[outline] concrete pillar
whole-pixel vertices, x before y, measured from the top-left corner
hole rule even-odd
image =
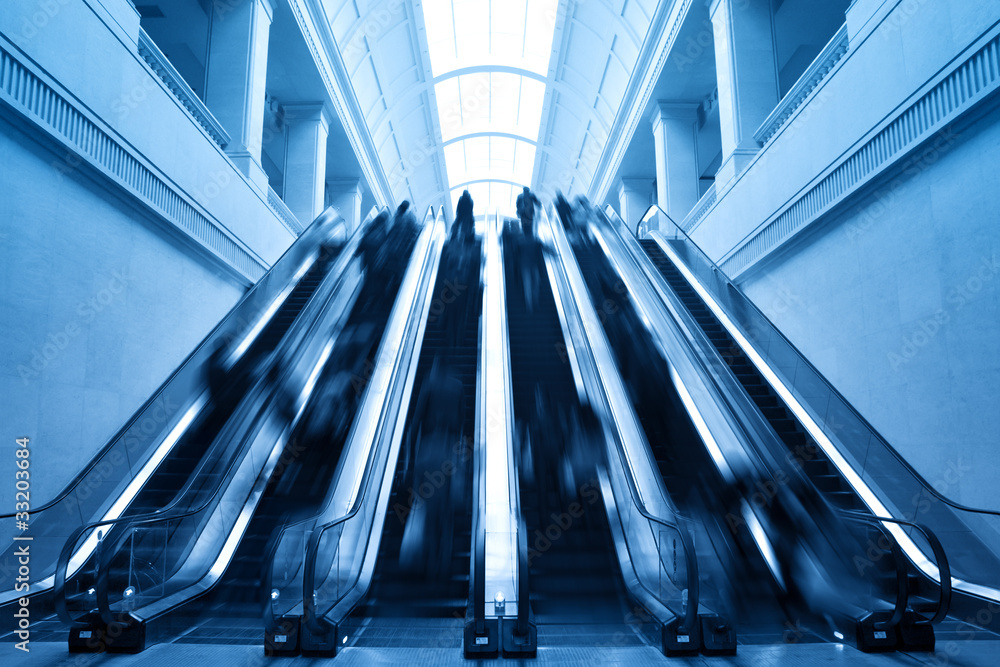
[[[623,178],[618,192],[619,204],[619,214],[633,236],[637,225],[652,203],[652,188],[653,179],[633,178]]]
[[[264,193],[267,189],[267,178],[261,166],[261,151],[265,105],[265,92],[269,31],[273,13],[272,0],[232,0],[213,4],[206,78],[206,104],[232,138],[225,151],[241,171]]]
[[[326,198],[327,206],[335,207],[348,224],[349,233],[353,233],[358,227],[362,221],[362,208],[363,188],[360,180],[356,178],[338,178],[326,180],[327,194]]]
[[[711,0],[710,11],[713,24],[720,117],[722,152],[722,164],[716,176],[717,187],[725,186],[743,170],[760,148],[752,136],[779,102],[779,88],[770,0]]]
[[[283,104],[286,133],[284,168],[284,202],[303,226],[308,226],[324,209],[327,143],[331,118],[323,102],[308,104]]]
[[[657,202],[660,208],[679,223],[696,204],[700,196],[697,142],[697,103],[686,103],[659,102],[652,118],[656,164]]]

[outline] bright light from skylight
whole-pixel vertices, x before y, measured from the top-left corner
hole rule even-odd
[[[498,207],[503,214],[513,215],[514,201],[522,186],[531,182],[549,63],[559,0],[423,0],[422,4],[442,136],[445,145],[445,161],[454,204],[463,189],[469,189],[479,215],[491,207]]]

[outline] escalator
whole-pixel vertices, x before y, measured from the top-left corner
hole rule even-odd
[[[781,640],[788,627],[800,628],[799,641],[815,640],[795,611],[783,603],[780,590],[767,574],[767,565],[746,531],[735,530],[724,519],[739,512],[738,500],[730,491],[721,473],[701,441],[669,379],[669,368],[647,333],[623,283],[617,279],[606,257],[596,245],[578,239],[573,249],[593,301],[598,306],[602,325],[614,354],[633,407],[671,500],[681,514],[692,518],[691,527],[702,576],[702,602],[710,608],[729,611],[743,643],[750,641],[768,643]]]
[[[717,352],[719,356],[786,448],[784,460],[800,468],[814,487],[833,508],[848,517],[867,514],[869,508],[820,446],[806,431],[783,400],[745,353],[743,349],[653,239],[639,240],[641,247]],[[933,634],[928,621],[939,609],[940,594],[930,588],[924,578],[910,571],[906,586],[908,601],[905,619],[907,632],[912,640],[910,648],[933,646]],[[859,541],[868,545],[867,557],[873,565],[891,561],[891,553],[886,538],[875,525],[859,526]],[[879,597],[878,591],[892,591],[894,573],[883,567],[873,583],[873,597]]]
[[[686,341],[692,359],[698,359],[721,392],[722,402],[749,435],[744,448],[769,467],[769,477],[760,488],[762,497],[781,496],[812,515],[811,528],[793,520],[778,501],[775,527],[799,542],[827,543],[826,561],[843,576],[826,579],[852,581],[850,594],[837,585],[827,591],[813,587],[821,606],[838,607],[829,617],[857,620],[853,628],[840,622],[839,638],[850,631],[862,650],[934,650],[934,627],[953,614],[943,627],[954,629],[958,619],[992,630],[994,616],[976,618],[975,612],[1000,599],[998,511],[962,506],[938,492],[864,419],[673,221],[654,205],[643,218],[647,239],[640,241],[617,231],[612,210],[593,228],[606,249],[614,248],[615,259],[662,309]],[[784,578],[811,586],[809,578],[784,570]]]
[[[269,553],[269,541],[281,526],[298,522],[317,513],[333,482],[342,450],[355,419],[377,355],[416,237],[397,238],[385,265],[369,271],[343,328],[336,339],[301,419],[291,434],[260,502],[222,579],[210,594],[183,607],[165,620],[166,636],[178,636],[183,643],[234,642],[258,643],[260,638],[261,594],[265,554]]]
[[[291,511],[323,496],[336,463],[338,453],[316,449],[300,457],[296,434],[322,368],[337,370],[329,361],[334,342],[348,339],[337,336],[360,292],[355,250],[371,229],[372,216],[346,244],[336,242],[328,228],[333,218],[325,215],[303,235],[306,245],[296,243],[201,348],[215,348],[200,364],[209,388],[187,413],[195,417],[174,430],[180,434],[145,487],[139,490],[131,507],[116,518],[82,526],[65,544],[56,573],[68,572],[67,585],[57,576],[55,606],[65,623],[72,619],[71,651],[113,650],[120,653],[142,650],[147,640],[160,641],[185,633],[197,640],[198,611],[215,606],[220,592],[258,590],[261,548],[277,523]],[[74,547],[92,528],[104,526],[101,558],[72,575],[68,564]],[[294,474],[315,475],[306,493],[268,481],[280,464],[294,482]],[[260,599],[224,617],[254,617],[254,635],[259,637]],[[198,440],[221,406],[233,415],[216,423],[206,443]],[[248,537],[224,585],[218,583],[242,537]],[[259,500],[270,489],[272,500],[254,522],[250,522]],[[185,470],[176,462],[193,449],[199,458]],[[110,636],[112,619],[128,629],[120,638]],[[369,282],[383,290],[393,282],[381,274]],[[357,309],[366,323],[365,340],[371,333],[371,313]],[[341,350],[352,363],[367,356],[354,350]],[[291,275],[291,281],[282,285],[280,274]],[[213,632],[215,640],[225,639],[227,633]]]
[[[521,495],[521,511],[526,524],[529,549],[530,608],[538,631],[538,645],[592,645],[615,641],[638,645],[643,643],[628,624],[629,610],[597,477],[595,451],[586,457],[587,464],[574,466],[564,458],[569,451],[569,437],[559,431],[559,416],[579,409],[575,380],[565,354],[565,343],[553,293],[548,282],[542,246],[535,238],[521,236],[508,227],[502,235],[513,403],[520,453],[517,465]]]
[[[371,587],[363,603],[353,613],[361,628],[353,645],[384,645],[387,639],[404,646],[441,646],[441,637],[460,638],[470,594],[469,572],[472,519],[472,449],[476,420],[476,385],[479,350],[479,316],[482,300],[481,272],[482,242],[452,238],[443,248],[416,372],[403,441],[394,476]],[[440,379],[461,384],[454,386],[458,405],[448,405],[454,425],[447,443],[428,437],[426,420],[435,406],[427,404],[428,397],[441,387],[431,386]],[[418,503],[440,510],[437,517],[421,514]],[[412,519],[440,529],[420,531],[418,525],[406,527]]]
[[[51,630],[61,637],[64,624],[53,615],[63,599],[74,615],[94,607],[95,548],[98,536],[110,537],[106,527],[135,516],[166,512],[182,503],[181,494],[196,495],[220,480],[210,472],[217,454],[212,445],[254,384],[262,380],[274,358],[273,352],[324,279],[328,278],[343,242],[343,221],[329,211],[320,216],[232,309],[86,467],[55,499],[34,509],[32,519],[34,561],[30,593],[40,636]],[[367,229],[375,211],[360,226]],[[68,576],[67,585],[53,572]],[[195,469],[205,473],[193,478]]]

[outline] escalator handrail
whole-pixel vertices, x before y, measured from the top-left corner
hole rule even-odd
[[[866,514],[844,511],[842,514],[847,520],[866,524],[878,530],[888,543],[890,552],[893,557],[894,568],[896,575],[896,594],[892,614],[886,621],[875,623],[875,630],[885,630],[897,626],[903,619],[909,600],[909,588],[908,561],[899,543],[883,524],[874,517]]]
[[[853,414],[861,425],[902,465],[925,490],[937,500],[957,510],[974,514],[991,515],[1000,517],[1000,510],[970,507],[957,502],[945,496],[925,481],[922,475],[891,445],[879,433],[840,393],[818,370],[800,350],[787,339],[779,329],[775,327],[751,299],[744,297],[742,301],[753,310],[757,317],[771,325],[771,332],[781,338],[782,342],[797,356],[799,361],[809,368],[815,376],[823,382],[832,395],[836,397],[839,403]],[[657,205],[653,203],[642,217],[640,224],[658,212],[675,224],[677,232],[683,235],[689,246],[697,250],[702,260],[708,263],[711,269],[723,278],[732,289],[742,293],[723,270],[702,250],[698,244]],[[621,219],[611,206],[607,205],[603,213],[610,219]]]
[[[96,588],[98,609],[103,619],[109,623],[113,621],[107,587],[107,570],[111,560],[127,538],[130,528],[186,518],[202,512],[215,501],[253,440],[256,430],[247,431],[245,414],[237,426],[225,429],[245,434],[235,448],[228,437],[215,437],[210,451],[204,455],[181,489],[168,504],[152,512],[90,522],[75,529],[61,551],[57,564],[53,589],[54,605],[61,620],[71,626],[83,628],[86,624],[72,618],[68,610],[65,587],[68,576],[69,562],[77,543],[82,535],[105,526],[109,527],[98,540],[102,543],[110,536],[110,527],[118,527],[118,535],[113,546],[103,545],[102,556],[98,561]],[[214,489],[200,505],[176,511],[187,492],[208,466],[217,464],[227,450],[230,455],[223,474],[218,476]],[[368,226],[361,225],[338,257],[330,271],[327,283],[331,294],[342,281],[344,273],[352,258],[354,250]],[[255,424],[268,403],[261,404],[258,399],[254,404],[245,408],[243,412],[252,414],[249,423]],[[268,380],[261,377],[248,395]],[[310,330],[316,323],[309,322],[305,329]],[[296,322],[304,322],[305,318],[296,318]],[[300,315],[307,315],[305,308]]]
[[[315,588],[316,567],[321,539],[326,532],[343,524],[358,514],[365,502],[369,494],[373,492],[373,481],[378,478],[373,474],[381,449],[376,444],[366,461],[362,476],[357,479],[352,505],[345,513],[314,528],[307,543],[303,572],[303,619],[311,631],[322,637],[331,627],[324,614],[317,614],[317,601],[312,593]],[[435,217],[433,207],[429,207],[424,220],[424,228],[433,227],[440,228],[441,214]],[[411,302],[408,320],[412,319],[413,312],[420,305],[418,301]],[[382,439],[383,430],[372,435],[376,443]],[[326,608],[331,609],[341,599],[346,598],[346,593]],[[429,243],[426,261],[432,255]],[[377,419],[382,420],[381,411]],[[340,547],[339,540],[335,549]]]
[[[699,580],[697,555],[694,550],[693,540],[687,529],[678,523],[652,513],[643,501],[635,478],[636,474],[621,441],[618,437],[612,437],[624,474],[629,492],[630,500],[640,515],[649,521],[660,525],[677,533],[684,549],[687,572],[688,603],[684,613],[683,626],[678,629],[692,631],[698,621],[699,593]],[[564,244],[568,246],[568,241],[561,226],[554,224],[543,210],[542,219],[552,235],[554,243],[558,246]],[[589,337],[585,335],[585,343],[591,347]],[[563,256],[562,248],[557,248],[557,254]],[[569,291],[570,298],[574,299],[572,287]],[[564,281],[568,284],[569,280],[568,276],[564,276]],[[566,267],[561,267],[565,274]],[[572,248],[567,249],[572,254]]]
[[[229,320],[239,315],[239,306],[249,298],[256,288],[256,283],[237,303],[215,328],[214,327],[194,349],[168,376],[144,403],[137,409],[123,426],[109,439],[105,445],[75,477],[52,499],[32,510],[32,514],[37,514],[52,508],[68,497],[102,461],[104,457],[140,418],[150,406],[154,405],[174,379],[208,342],[214,338],[217,331],[224,329]],[[327,209],[316,218],[298,238],[304,238],[314,226],[319,227],[329,223],[333,213],[332,209]],[[0,520],[14,518],[16,513],[0,513]],[[291,250],[291,244],[284,254],[271,265],[276,266]],[[361,227],[365,227],[374,214],[370,213]]]
[[[885,522],[908,526],[922,533],[933,551],[940,576],[940,593],[937,607],[934,616],[926,622],[932,624],[941,623],[949,613],[952,596],[952,582],[950,564],[947,554],[935,532],[928,526],[918,523],[892,517],[882,517],[851,510],[840,510],[843,515],[854,520],[863,520],[869,522]]]
[[[483,482],[486,472],[485,440],[483,434],[488,416],[486,415],[484,381],[486,368],[483,319],[481,320],[479,330],[479,353],[480,361],[477,368],[476,389],[477,408],[475,430],[474,462],[476,466],[473,475],[473,496],[475,504],[472,525],[472,570],[470,580],[472,590],[474,633],[480,637],[487,633],[486,618],[486,595],[485,591],[486,557],[486,488]],[[494,210],[494,222],[492,227],[489,223],[489,211],[484,216],[485,229],[481,257],[489,252],[488,247],[490,243],[497,242],[500,223],[499,213]],[[486,295],[482,297],[484,307]]]

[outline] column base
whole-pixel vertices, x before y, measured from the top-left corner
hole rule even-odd
[[[250,181],[253,186],[261,194],[266,197],[268,189],[268,178],[261,165],[257,159],[251,154],[245,151],[241,151],[227,154],[233,163]]]

